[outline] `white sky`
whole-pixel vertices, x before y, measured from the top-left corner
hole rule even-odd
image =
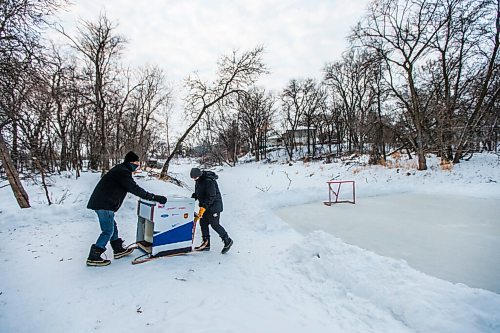
[[[150,0],[146,1],[126,0],[71,0],[74,4],[68,7],[68,12],[60,15],[65,21],[64,25],[70,32],[76,25],[78,19],[95,20],[100,12],[104,10],[112,21],[118,23],[118,32],[127,38],[129,42],[124,53],[124,62],[136,67],[147,63],[158,65],[165,70],[170,81],[178,87],[191,72],[198,71],[203,78],[211,79],[216,67],[216,63],[220,56],[235,49],[247,50],[259,45],[264,45],[265,51],[264,61],[272,72],[258,84],[270,89],[281,90],[291,78],[313,77],[321,79],[323,66],[327,62],[339,59],[347,44],[345,38],[354,24],[361,18],[369,0],[352,0],[348,1],[334,0],[243,0],[239,1],[221,0]]]

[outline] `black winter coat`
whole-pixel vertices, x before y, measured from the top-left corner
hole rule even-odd
[[[137,185],[132,176],[132,169],[128,162],[124,162],[115,166],[102,177],[96,186],[89,200],[87,207],[88,209],[99,210],[110,210],[116,212],[120,207],[127,193],[128,192],[147,200],[154,200],[154,194],[147,192],[138,185]]]
[[[199,200],[199,206],[205,208],[206,210],[205,214],[209,213],[219,213],[223,211],[223,203],[222,199],[216,179],[219,177],[213,172],[209,171],[203,171],[201,176],[196,180],[195,185],[195,192],[192,197]]]

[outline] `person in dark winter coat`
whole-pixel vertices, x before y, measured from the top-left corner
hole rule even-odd
[[[115,166],[100,179],[93,192],[86,207],[95,211],[98,217],[101,229],[101,233],[96,242],[91,247],[87,262],[87,266],[105,266],[110,264],[110,260],[101,258],[101,254],[105,252],[107,243],[110,243],[114,253],[114,258],[118,259],[128,255],[134,250],[131,248],[123,248],[123,241],[118,235],[117,223],[114,219],[115,212],[120,208],[127,193],[131,193],[144,199],[152,201],[156,201],[162,204],[166,204],[167,198],[163,196],[150,193],[141,188],[133,179],[132,174],[140,165],[139,158],[134,152],[130,151],[125,155],[124,162]]]
[[[225,253],[229,250],[233,243],[233,240],[229,237],[227,232],[220,224],[220,214],[223,210],[223,203],[217,182],[218,177],[214,172],[208,171],[202,171],[197,168],[192,168],[190,172],[190,177],[195,180],[195,191],[191,197],[199,201],[200,212],[199,216],[200,220],[200,225],[202,233],[202,242],[200,246],[195,247],[195,251],[205,251],[210,250],[210,238],[209,225],[214,229],[221,238],[224,244],[224,246],[221,253]]]

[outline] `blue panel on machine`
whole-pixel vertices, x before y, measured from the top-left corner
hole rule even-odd
[[[156,246],[186,241],[192,241],[192,237],[193,221],[182,225],[176,228],[169,230],[165,232],[154,235],[153,240],[153,245]]]

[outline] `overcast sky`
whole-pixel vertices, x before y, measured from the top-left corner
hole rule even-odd
[[[95,20],[101,11],[105,11],[109,19],[118,24],[117,31],[129,41],[123,56],[124,63],[136,66],[149,63],[158,65],[165,70],[170,81],[178,88],[190,73],[198,71],[203,78],[212,79],[215,71],[217,60],[234,49],[248,50],[262,44],[265,50],[264,61],[272,72],[258,83],[268,89],[282,90],[290,79],[309,77],[320,78],[322,68],[326,62],[337,60],[346,48],[346,36],[352,27],[364,13],[369,0],[197,0],[150,0],[146,1],[128,0],[70,0],[74,3],[67,8],[68,12],[60,15],[66,28],[70,30],[76,26],[78,19]]]

